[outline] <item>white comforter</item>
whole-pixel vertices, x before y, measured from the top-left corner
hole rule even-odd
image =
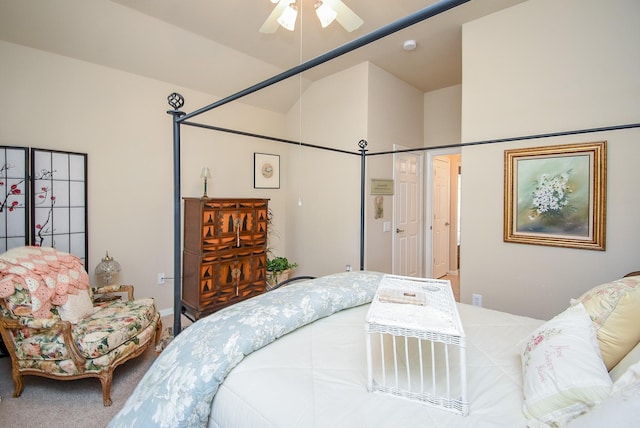
[[[366,428],[387,427],[391,428],[430,427],[525,427],[526,423],[522,413],[522,386],[521,363],[516,344],[544,321],[509,314],[462,304],[458,304],[467,339],[467,373],[470,414],[465,417],[434,408],[415,401],[380,393],[368,393],[366,387],[367,381],[365,339],[365,319],[369,304],[340,312],[301,328],[250,355],[234,368],[220,387],[213,402],[209,425],[213,428],[267,427],[290,428]]]
[[[198,427],[207,426],[212,400],[227,375],[244,357],[302,326],[345,309],[361,305],[371,301],[383,275],[375,272],[351,272],[329,275],[306,283],[294,284],[238,303],[199,320],[175,338],[154,363],[117,415],[109,423],[109,428],[134,427]],[[229,428],[240,428],[240,425],[228,425]]]

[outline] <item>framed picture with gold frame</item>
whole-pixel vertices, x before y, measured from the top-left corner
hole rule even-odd
[[[280,189],[280,156],[278,155],[259,153],[254,153],[254,188],[259,189]]]
[[[506,150],[504,156],[504,241],[518,243],[596,250],[605,250],[606,232],[606,141]]]

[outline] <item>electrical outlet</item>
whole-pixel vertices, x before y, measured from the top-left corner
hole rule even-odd
[[[157,284],[160,285],[164,284],[165,282],[165,274],[163,273],[158,273],[157,278]]]
[[[480,294],[472,294],[472,305],[482,307],[482,295]]]

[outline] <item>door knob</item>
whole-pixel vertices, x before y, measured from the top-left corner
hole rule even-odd
[[[405,231],[404,230],[397,228],[396,231],[396,233],[400,233]]]
[[[444,222],[446,223],[443,225],[448,226],[451,224],[449,222]]]

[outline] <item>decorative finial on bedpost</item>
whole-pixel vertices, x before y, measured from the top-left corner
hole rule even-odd
[[[358,145],[361,151],[366,150],[368,143],[366,140],[363,139],[358,142]]]
[[[170,106],[173,107],[175,111],[177,111],[182,107],[184,106],[184,97],[178,93],[173,92],[175,93],[170,94],[167,99]],[[167,112],[171,114],[174,112]]]

